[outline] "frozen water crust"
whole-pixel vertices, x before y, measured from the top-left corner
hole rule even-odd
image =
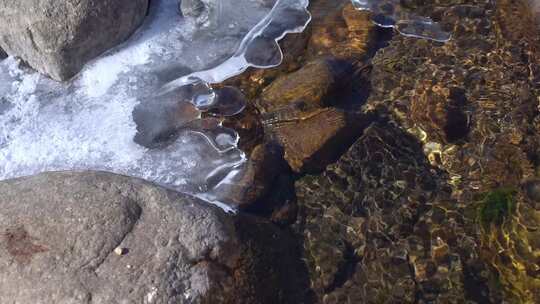
[[[0,61],[0,173],[0,180],[35,174],[44,171],[77,170],[102,170],[142,178],[176,190],[201,196],[215,203],[223,203],[221,190],[241,176],[246,159],[244,153],[237,148],[238,136],[234,131],[221,126],[219,119],[201,119],[201,113],[210,109],[223,116],[236,114],[244,108],[244,99],[234,88],[225,88],[215,92],[210,86],[240,73],[250,66],[270,67],[281,63],[282,54],[277,43],[286,33],[302,31],[309,21],[308,0],[221,0],[211,22],[201,25],[195,20],[180,17],[177,0],[159,0],[153,2],[147,21],[129,41],[88,64],[78,76],[66,83],[57,83],[27,68],[14,57]]]
[[[382,27],[390,27],[395,29],[404,36],[422,38],[442,42],[448,41],[451,37],[450,33],[444,31],[439,24],[429,18],[417,15],[413,13],[414,9],[406,7],[407,1],[399,0],[351,0],[356,9],[363,10],[367,10],[371,11],[373,15],[372,19],[374,23]]]

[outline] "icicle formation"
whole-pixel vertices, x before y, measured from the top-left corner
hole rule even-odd
[[[150,14],[141,29],[125,44],[88,64],[78,76],[66,83],[58,83],[27,68],[15,58],[0,60],[0,176],[0,180],[39,173],[45,171],[72,170],[102,170],[142,178],[184,192],[195,194],[210,193],[222,184],[232,180],[240,174],[245,162],[245,155],[237,146],[239,138],[235,131],[222,127],[218,119],[201,119],[202,112],[211,110],[223,116],[233,115],[243,110],[245,103],[242,95],[233,88],[212,89],[209,83],[220,82],[240,73],[250,66],[268,67],[280,64],[282,54],[276,42],[287,33],[305,29],[310,17],[306,9],[308,0],[221,0],[219,10],[202,22],[200,18],[181,17],[178,11],[178,0],[153,0]],[[219,200],[219,195],[210,195],[214,200]]]
[[[442,42],[448,41],[451,37],[450,33],[445,32],[441,29],[440,25],[429,18],[416,15],[408,9],[402,5],[403,1],[399,0],[351,0],[354,6],[360,10],[367,10],[371,11],[373,15],[372,19],[374,23],[382,27],[394,28],[400,33],[405,36],[421,38]]]

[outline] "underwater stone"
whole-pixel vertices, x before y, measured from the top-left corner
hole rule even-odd
[[[524,183],[524,189],[528,197],[532,200],[538,203],[540,203],[540,180],[536,179],[532,180],[530,180]]]
[[[438,262],[431,257],[431,237],[439,225],[449,225],[455,220],[442,216],[434,217],[431,206],[448,192],[423,155],[421,145],[397,126],[390,123],[375,123],[364,130],[363,134],[337,162],[328,166],[321,175],[303,177],[296,182],[300,217],[295,227],[305,241],[304,248],[314,292],[322,303],[412,303],[416,299],[422,299],[434,288],[441,291],[437,299],[447,296],[459,302],[465,302],[460,278],[463,274],[461,262],[457,260],[444,259]],[[417,279],[425,279],[427,274],[437,280],[427,280],[424,287]],[[426,274],[424,265],[435,265],[436,272],[431,268]],[[449,254],[454,254],[463,249],[452,247]],[[452,237],[450,233],[440,236],[445,240]],[[444,290],[448,286],[453,286],[451,290]],[[420,272],[410,271],[415,268]]]
[[[344,86],[351,81],[356,67],[353,62],[329,57],[313,61],[306,65],[296,72],[280,77],[264,90],[256,104],[260,112],[267,132],[277,139],[283,146],[285,150],[285,158],[295,172],[309,172],[323,169],[328,163],[338,158],[342,150],[353,142],[360,134],[361,126],[365,125],[369,120],[349,112],[334,107],[340,100],[340,92],[344,91]]]

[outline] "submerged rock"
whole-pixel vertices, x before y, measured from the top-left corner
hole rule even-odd
[[[310,59],[318,57],[331,55],[340,58],[352,58],[363,59],[373,46],[375,42],[375,25],[372,23],[368,12],[356,10],[349,1],[320,1],[312,1],[311,10],[313,17],[311,33],[307,49],[307,55]]]
[[[349,88],[357,69],[354,62],[332,58],[326,58],[311,62],[296,72],[280,77],[264,90],[256,103],[257,107],[261,113],[267,136],[274,138],[284,147],[285,158],[293,170],[297,172],[303,172],[323,169],[329,163],[337,158],[344,148],[348,147],[359,135],[358,130],[365,126],[368,119],[359,116],[353,111],[347,111],[338,108],[339,101],[343,99],[343,92],[350,92]]]
[[[266,222],[244,216],[234,217],[213,206],[191,197],[166,190],[140,180],[106,173],[92,172],[80,173],[65,172],[42,174],[34,177],[5,181],[0,184],[0,263],[0,298],[20,303],[59,303],[173,303],[299,303],[305,291],[301,276],[296,274],[297,268],[294,246],[285,234]],[[281,263],[269,265],[279,259]]]
[[[228,194],[224,200],[241,210],[251,207],[255,203],[261,198],[267,195],[273,183],[279,174],[286,170],[286,164],[283,160],[283,151],[278,145],[270,143],[257,145],[252,151],[245,167],[240,177],[236,178],[233,182],[226,186],[220,189]]]
[[[530,180],[525,182],[523,186],[524,190],[528,197],[529,198],[531,199],[533,203],[540,203],[540,180],[536,179],[532,180]]]
[[[338,60],[334,58],[327,58],[310,62],[296,72],[278,78],[265,88],[256,104],[259,109],[262,113],[274,112],[289,107],[291,112],[296,107],[306,111],[329,106],[340,90],[347,86],[347,82],[354,70],[353,62],[344,60]]]
[[[128,38],[142,22],[147,11],[148,5],[148,0],[83,1],[30,0],[26,1],[1,1],[0,9],[0,45],[8,54],[20,57],[40,72],[48,75],[56,80],[67,80],[81,70],[85,63]]]
[[[461,303],[469,300],[465,287],[465,272],[469,265],[483,266],[475,258],[475,252],[470,238],[455,239],[455,223],[463,220],[458,214],[443,211],[454,204],[449,198],[450,190],[445,184],[442,172],[434,170],[422,154],[421,144],[393,123],[376,123],[365,130],[363,135],[338,162],[329,166],[320,176],[307,176],[297,181],[296,186],[300,216],[295,227],[304,241],[305,255],[310,272],[311,286],[321,303],[406,303],[421,302],[447,303],[451,301]],[[468,289],[476,282],[470,281]]]

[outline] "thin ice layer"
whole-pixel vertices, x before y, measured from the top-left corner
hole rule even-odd
[[[354,6],[360,10],[367,10],[371,11],[373,15],[372,19],[374,23],[382,27],[394,28],[400,33],[405,36],[421,38],[442,42],[446,42],[451,38],[451,34],[442,30],[441,26],[429,18],[414,14],[413,10],[404,6],[404,1],[398,0],[351,0]]]
[[[196,194],[211,193],[215,187],[240,175],[245,162],[245,154],[237,148],[238,136],[234,131],[221,127],[217,121],[200,120],[202,110],[216,109],[224,115],[231,115],[243,110],[242,98],[233,100],[222,98],[205,81],[221,81],[241,72],[251,65],[263,67],[278,65],[281,60],[281,50],[275,49],[277,40],[287,32],[303,30],[309,20],[306,0],[255,1],[251,0],[223,0],[214,24],[199,25],[196,20],[180,17],[177,0],[153,0],[149,17],[142,27],[128,42],[87,65],[79,75],[68,83],[58,83],[27,68],[13,57],[0,61],[0,180],[29,175],[45,171],[72,170],[102,170],[142,178],[184,192]],[[261,43],[275,47],[270,49],[261,48]],[[220,196],[213,194],[213,198],[218,201]],[[225,96],[237,96],[228,92]]]
[[[247,33],[244,39],[232,55],[220,64],[210,69],[201,69],[200,71],[178,78],[164,86],[165,91],[169,91],[180,86],[187,84],[199,79],[208,83],[219,83],[244,71],[249,67],[264,68],[274,67],[280,64],[283,58],[283,54],[279,46],[278,41],[283,38],[286,34],[296,32],[302,32],[307,25],[311,21],[311,16],[307,10],[309,4],[309,0],[277,0],[269,13],[254,27]]]

